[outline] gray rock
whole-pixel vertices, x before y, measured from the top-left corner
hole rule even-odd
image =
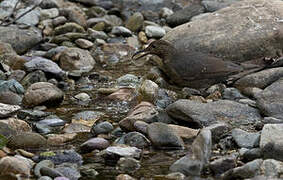
[[[120,138],[115,141],[115,143],[120,144],[124,144],[128,145],[132,147],[136,147],[140,149],[142,149],[149,146],[150,145],[150,141],[142,134],[137,132],[130,132],[124,135]]]
[[[62,69],[54,62],[48,59],[47,59],[40,57],[35,57],[30,61],[24,64],[25,69],[29,72],[37,70],[41,70],[46,73],[50,73],[54,75],[55,76],[59,77],[63,75],[64,73]]]
[[[283,111],[283,94],[281,93],[283,88],[283,78],[280,79],[264,89],[263,91],[258,94],[257,95],[257,104],[262,113],[267,116],[271,116],[275,118],[283,119],[282,117]]]
[[[44,0],[46,1],[42,1],[40,5],[41,8],[46,9],[52,8],[56,8],[60,7],[60,3],[56,0]]]
[[[57,35],[64,34],[70,32],[75,32],[84,33],[85,31],[83,27],[78,24],[74,23],[66,23],[63,25],[59,26],[54,29],[54,34]]]
[[[237,167],[228,171],[221,175],[221,178],[226,179],[241,179],[250,178],[260,174],[261,168],[261,164],[262,166],[263,160],[261,159],[256,159],[256,160],[249,162],[243,166]]]
[[[237,81],[235,82],[234,86],[240,89],[243,89],[249,87],[255,87],[263,89],[270,85],[274,82],[278,80],[279,78],[283,76],[283,67],[280,67],[276,68],[266,69],[252,74],[245,76]]]
[[[173,172],[179,172],[187,176],[200,176],[200,171],[202,168],[203,164],[200,160],[189,158],[191,157],[185,156],[174,162],[170,167],[170,171]]]
[[[147,36],[147,37],[154,38],[161,38],[166,34],[165,30],[161,27],[155,26],[146,26],[145,31],[145,32]]]
[[[87,31],[89,36],[92,40],[99,39],[107,40],[108,38],[107,34],[102,31],[97,31],[90,28],[88,28]]]
[[[173,119],[186,121],[197,127],[208,126],[217,122],[224,122],[231,125],[238,126],[252,124],[256,122],[262,120],[258,110],[254,108],[233,101],[227,100],[220,100],[212,102],[206,103],[202,103],[194,101],[181,99],[168,106],[166,109],[166,111]]]
[[[48,168],[50,167],[42,166],[44,167],[40,168],[40,174],[42,174],[42,176],[48,176],[52,178],[60,177],[64,175],[63,174],[53,168]]]
[[[237,128],[236,128],[232,130],[232,136],[239,147],[248,148],[254,148],[259,146],[260,134],[258,133],[250,133]]]
[[[52,114],[51,112],[46,112],[38,110],[21,110],[17,113],[17,117],[21,119],[36,121],[40,119],[42,119]]]
[[[20,133],[14,136],[10,137],[9,141],[7,145],[9,147],[13,149],[17,149],[22,148],[24,149],[29,148],[37,148],[44,147],[47,143],[46,139],[42,136],[40,134],[36,133],[26,132],[28,133]]]
[[[254,161],[252,160],[258,159],[262,157],[262,152],[260,148],[255,148],[251,149],[241,148],[239,152],[240,152],[241,158],[242,161],[247,162]]]
[[[57,105],[62,102],[64,94],[61,90],[52,84],[51,83],[43,82],[39,82],[31,85],[27,90],[24,96],[24,102],[27,106],[32,107],[39,105],[45,104],[48,105]]]
[[[40,12],[40,19],[43,20],[57,18],[55,17],[59,16],[59,10],[56,8],[51,8],[47,9],[42,9]]]
[[[122,76],[117,79],[117,83],[119,87],[133,87],[133,88],[137,87],[140,83],[141,79],[140,81],[139,77],[136,76],[131,74],[127,74],[123,76]]]
[[[206,11],[211,12],[217,11],[218,10],[229,6],[236,2],[240,1],[242,0],[220,0],[222,1],[216,0],[202,0],[201,4],[205,7]]]
[[[77,48],[69,48],[67,49],[61,53],[60,58],[60,67],[65,70],[67,71],[74,72],[78,71],[79,72],[88,72],[93,69],[96,62],[95,61],[88,51]]]
[[[12,72],[11,73],[8,78],[8,80],[14,79],[19,82],[23,79],[26,74],[26,72],[22,70],[15,70]]]
[[[222,94],[223,99],[234,100],[244,99],[247,98],[243,95],[241,93],[238,89],[234,88],[225,88]]]
[[[141,30],[143,26],[144,20],[142,13],[138,12],[135,12],[128,20],[126,24],[126,27],[132,31],[135,32],[137,32]]]
[[[16,0],[3,0],[2,2],[1,0],[0,7],[0,19],[4,19],[6,17],[10,16],[13,12],[13,10],[15,6],[18,1]]]
[[[177,11],[173,14],[170,16],[166,18],[166,22],[167,22],[169,26],[173,27],[189,22],[192,17],[198,15],[205,12],[203,11],[205,10],[203,6],[197,3],[194,4],[191,4],[184,8],[184,9]]]
[[[9,117],[16,113],[17,111],[21,109],[21,107],[17,105],[11,105],[0,103],[0,118],[4,118]]]
[[[160,13],[160,17],[162,18],[166,18],[172,15],[174,12],[170,9],[166,7],[165,7],[161,9]]]
[[[91,130],[91,132],[93,135],[104,134],[110,133],[114,128],[112,124],[106,121],[104,122],[102,122],[96,125],[94,124]]]
[[[114,26],[112,29],[111,33],[115,35],[120,36],[127,37],[132,36],[132,32],[128,29],[122,26]]]
[[[37,179],[39,180],[53,180],[51,177],[47,176],[41,176],[41,177]]]
[[[283,119],[279,119],[272,117],[264,117],[264,120],[263,118],[262,123],[267,124],[278,124],[283,123]]]
[[[122,159],[121,157],[117,163],[117,165],[119,169],[120,170],[126,173],[132,173],[138,170],[141,166],[139,161],[133,158],[129,157],[125,158],[123,156]]]
[[[269,178],[280,178],[283,171],[283,163],[282,161],[278,161],[273,159],[268,159],[264,160],[261,167],[263,172],[263,175]]]
[[[265,124],[263,128],[261,133],[260,146],[261,149],[263,153],[264,158],[270,158],[282,161],[283,159],[283,140],[281,137],[281,135],[283,131],[283,124]]]
[[[48,118],[47,118],[43,120],[38,121],[37,124],[45,125],[47,126],[54,127],[59,126],[63,126],[67,123],[65,121],[59,118],[55,118],[57,117],[51,118],[52,117]]]
[[[145,80],[141,85],[139,89],[140,94],[141,94],[144,101],[152,102],[153,103],[157,97],[158,92],[159,88],[157,84],[154,82],[150,80]]]
[[[96,149],[101,150],[105,149],[110,145],[109,141],[108,141],[103,138],[92,138],[88,140],[87,141],[80,145],[80,149],[82,152],[83,153],[87,153],[92,151]]]
[[[40,177],[42,176],[40,172],[40,170],[43,166],[44,167],[54,168],[54,163],[52,161],[48,160],[45,160],[41,161],[35,165],[34,169],[34,173],[36,177]]]
[[[183,141],[177,133],[170,127],[166,124],[157,122],[149,125],[147,129],[147,133],[151,142],[152,142],[153,146],[154,146],[159,149],[184,149],[184,143]]]
[[[12,92],[16,94],[23,95],[25,91],[25,90],[21,84],[17,81],[14,79],[13,79],[6,81],[1,81],[0,79],[0,92],[4,92],[8,91]]]
[[[222,137],[224,135],[228,132],[229,132],[230,128],[227,124],[223,123],[215,123],[217,124],[213,124],[207,127],[207,129],[209,129],[211,131],[212,137],[213,142],[218,142]]]
[[[35,9],[31,11],[17,20],[16,22],[28,25],[33,26],[37,25],[39,23],[40,15],[40,8],[35,8]],[[17,12],[15,17],[17,18],[21,16],[23,14],[33,8],[31,7],[27,7],[25,8],[19,9]]]
[[[94,43],[88,40],[84,39],[77,39],[75,42],[79,47],[84,49],[88,49],[92,47],[93,47]]]
[[[57,166],[55,170],[56,170],[62,174],[64,175],[62,176],[70,180],[78,180],[81,176],[81,175],[78,169],[77,170],[77,166],[72,164],[66,163],[64,163],[62,164],[58,166]]]
[[[78,120],[92,121],[96,121],[101,118],[104,114],[103,112],[95,111],[84,111],[80,112],[74,115],[73,118],[73,119]]]
[[[200,160],[203,164],[207,164],[209,161],[211,153],[212,143],[211,133],[209,129],[202,129],[194,141],[192,145],[193,158],[196,159]]]
[[[81,10],[75,6],[70,6],[65,8],[61,8],[59,9],[60,11],[60,15],[65,16],[67,18],[69,22],[73,22],[85,28],[86,27],[87,27],[86,19],[86,15],[85,15],[84,11]]]
[[[92,128],[88,126],[80,123],[70,123],[69,125],[65,126],[65,127],[62,132],[65,133],[89,133],[91,129]]]
[[[0,92],[0,103],[8,104],[13,105],[21,105],[22,101],[22,95],[19,95],[10,91],[3,91],[5,92]]]
[[[6,137],[7,138],[11,137],[12,136],[16,135],[17,131],[10,125],[4,122],[0,121],[0,134]]]
[[[65,24],[67,21],[66,17],[62,16],[61,16],[54,18],[52,22],[52,23],[55,27],[61,25]]]
[[[22,54],[33,47],[37,44],[42,40],[42,36],[40,31],[37,28],[31,27],[27,29],[20,29],[16,26],[12,25],[7,27],[1,26],[0,29],[0,41],[5,42],[11,44],[14,49],[18,54]]]
[[[113,156],[116,157],[116,156],[121,157],[127,157],[140,158],[141,152],[141,150],[135,147],[125,147],[115,146],[112,146],[108,147],[105,151],[107,155],[113,157]]]
[[[209,163],[209,167],[214,174],[219,175],[233,168],[235,168],[236,164],[236,157],[232,156],[228,156],[226,157],[222,157],[218,159],[214,160],[213,161]]]
[[[232,6],[221,9],[219,11],[210,14],[200,19],[184,24],[173,29],[164,36],[163,39],[168,41],[175,45],[176,48],[185,48],[203,52],[208,54],[210,53],[217,56],[221,56],[228,60],[239,61],[245,61],[257,58],[272,56],[270,57],[276,56],[276,51],[281,51],[281,35],[280,31],[281,27],[281,22],[275,18],[283,15],[283,2],[280,0],[276,0],[266,4],[264,0],[252,0],[250,1],[241,1],[232,5]],[[261,19],[265,19],[268,21],[261,21]],[[245,24],[245,27],[240,25]],[[279,35],[280,38],[276,39]],[[248,18],[242,18],[244,17],[250,17]],[[260,28],[260,33],[258,30]]]

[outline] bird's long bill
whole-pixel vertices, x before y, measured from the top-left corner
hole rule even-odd
[[[145,48],[144,50],[139,51],[134,54],[133,53],[132,59],[135,60],[139,59],[151,53],[148,51],[147,52]],[[141,54],[140,56],[136,57],[137,55]]]

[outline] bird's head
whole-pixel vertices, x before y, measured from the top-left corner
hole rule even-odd
[[[148,46],[148,47],[142,50],[135,53],[132,57],[132,59],[136,60],[141,58],[149,54],[156,55],[163,59],[166,55],[170,54],[170,53],[174,48],[170,43],[164,40],[157,40],[153,42]],[[137,57],[136,56],[140,54],[143,54]]]

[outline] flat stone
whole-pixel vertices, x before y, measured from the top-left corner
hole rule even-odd
[[[9,142],[8,142],[7,146],[13,149],[17,149],[21,148],[23,149],[34,148],[38,148],[46,146],[47,142],[45,138],[39,134],[38,133],[26,132],[27,133],[23,132],[25,133],[20,133],[16,135],[9,138]]]
[[[147,37],[154,38],[162,38],[166,33],[166,32],[162,27],[154,26],[147,26],[146,25],[145,32],[147,36]]]
[[[82,144],[80,145],[80,149],[83,153],[87,153],[92,151],[96,149],[101,150],[105,149],[110,145],[109,141],[105,140],[107,139],[101,138],[97,137],[99,138],[92,138],[88,140]]]
[[[232,130],[232,136],[239,147],[248,148],[252,148],[257,147],[259,146],[260,134],[258,133],[250,133],[237,128],[236,128]]]
[[[139,158],[141,154],[141,150],[135,147],[125,147],[115,146],[112,146],[108,147],[105,151],[108,155],[112,156],[127,157]]]
[[[142,134],[138,132],[130,132],[124,135],[120,138],[115,141],[115,143],[120,144],[124,144],[128,145],[132,147],[136,147],[140,149],[142,149],[148,147],[150,145],[150,141]]]

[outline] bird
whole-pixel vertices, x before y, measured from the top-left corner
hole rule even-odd
[[[148,47],[144,49],[133,54],[132,59],[136,60],[150,54],[155,55],[162,59],[162,63],[158,66],[167,77],[171,83],[182,87],[186,87],[198,89],[202,89],[207,88],[215,84],[223,82],[234,77],[238,77],[238,75],[247,73],[243,73],[247,68],[240,64],[217,57],[197,51],[193,51],[183,48],[178,48],[174,47],[171,43],[165,40],[160,39],[152,42]],[[250,71],[257,71],[263,67],[255,65],[256,66],[249,67],[248,70],[253,69]]]

